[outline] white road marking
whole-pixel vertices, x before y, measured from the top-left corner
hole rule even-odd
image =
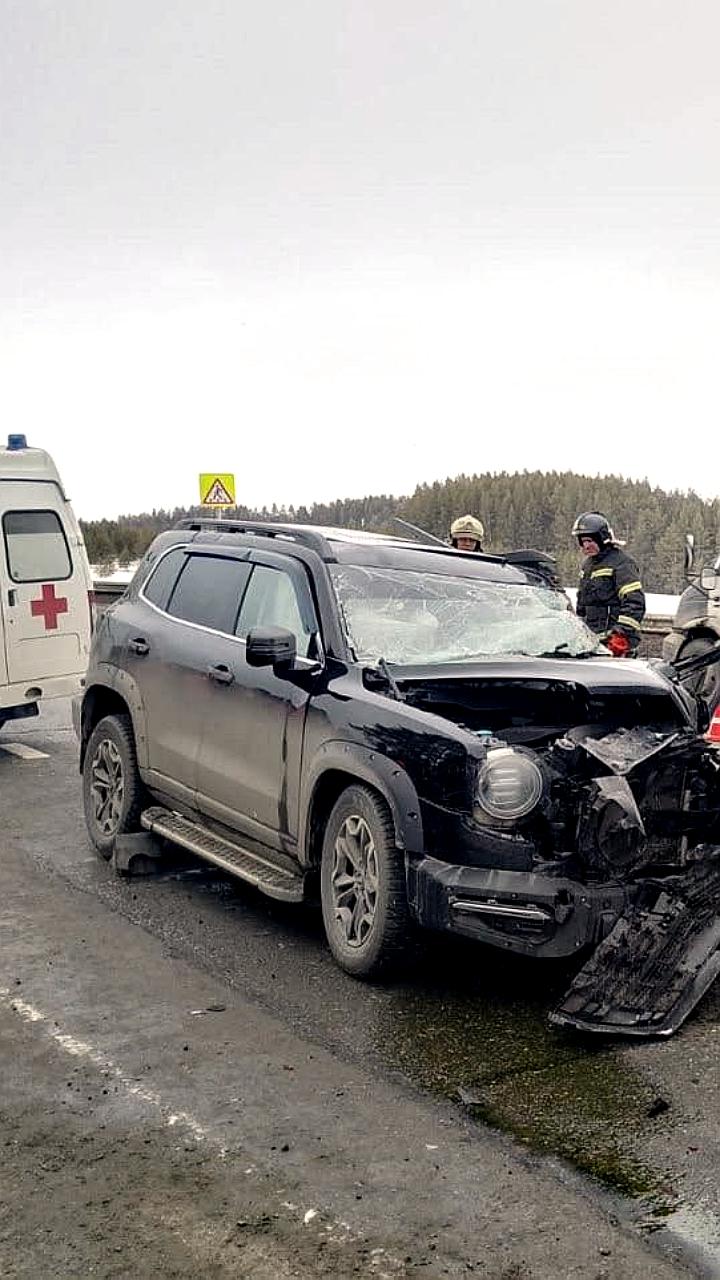
[[[116,1079],[130,1095],[157,1109],[168,1127],[180,1126],[189,1131],[197,1141],[204,1141],[207,1136],[205,1129],[186,1111],[175,1112],[165,1105],[160,1095],[137,1084],[110,1059],[91,1045],[59,1030],[56,1023],[32,1005],[14,995],[10,989],[0,987],[0,998],[27,1022],[42,1024],[46,1034],[69,1055],[89,1061],[106,1076]]]
[[[0,745],[0,750],[25,760],[48,758],[48,753],[38,750],[23,743],[9,742],[2,742]]]
[[[140,1086],[107,1056],[90,1044],[60,1030],[57,1022],[28,1002],[19,998],[11,989],[0,986],[0,1001],[28,1023],[40,1025],[45,1033],[65,1052],[71,1056],[92,1063],[107,1078],[114,1078],[132,1097],[157,1109],[168,1128],[184,1128],[198,1142],[209,1140],[207,1132],[191,1114],[185,1111],[174,1112],[163,1100],[158,1092]],[[346,1222],[320,1213],[314,1208],[304,1209],[286,1200],[278,1200],[279,1206],[300,1218],[306,1227],[312,1224],[340,1247],[360,1240]],[[406,1274],[406,1268],[401,1259],[390,1254],[380,1247],[372,1250],[366,1270],[378,1280],[389,1280]],[[227,1156],[227,1148],[220,1146],[218,1152],[221,1159]],[[257,1166],[252,1165],[244,1171],[249,1175],[257,1171]]]

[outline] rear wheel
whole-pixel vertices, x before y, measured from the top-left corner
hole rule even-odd
[[[712,711],[720,701],[720,661],[716,661],[709,667],[695,674],[684,682],[685,686],[696,696],[700,696],[707,701]],[[699,636],[689,641],[683,646],[678,655],[678,660],[699,656],[720,643],[719,639],[703,636]]]
[[[364,786],[352,785],[343,792],[330,814],[323,843],[321,870],[321,900],[325,931],[332,954],[345,971],[356,977],[371,978],[385,972],[399,961],[408,946],[411,925],[407,903],[404,858],[396,846],[393,822],[387,806],[381,798]]]
[[[90,737],[85,755],[83,769],[83,795],[85,818],[89,836],[98,853],[106,860],[110,859],[118,835],[139,830],[144,791],[138,768],[133,731],[129,715],[112,715],[104,718],[97,724]]]

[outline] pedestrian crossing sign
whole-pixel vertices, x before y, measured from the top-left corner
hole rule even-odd
[[[233,473],[204,473],[199,475],[201,505],[214,508],[231,507],[236,506],[235,487],[235,478]]]

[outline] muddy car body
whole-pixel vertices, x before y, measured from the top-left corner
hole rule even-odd
[[[117,837],[139,826],[176,841],[280,898],[299,900],[319,878],[327,937],[338,962],[356,976],[372,976],[402,950],[411,920],[535,957],[566,957],[603,941],[636,898],[642,876],[673,877],[718,824],[718,754],[698,737],[697,703],[660,666],[609,658],[573,612],[540,558],[479,556],[346,531],[196,521],[157,538],[124,598],[106,612],[98,627],[84,695],[76,704],[89,832],[100,851],[110,857]],[[123,774],[122,791],[111,794],[113,769]]]

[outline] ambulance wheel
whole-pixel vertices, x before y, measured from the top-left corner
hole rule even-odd
[[[700,696],[706,700],[712,712],[720,700],[720,661],[716,661],[713,665],[694,675],[685,682],[687,688],[696,696]],[[695,657],[705,653],[718,644],[718,639],[698,636],[684,645],[678,655],[678,659]]]
[[[83,797],[86,825],[91,840],[99,855],[107,861],[111,858],[117,836],[140,829],[140,814],[143,806],[144,790],[138,769],[133,730],[129,715],[112,715],[101,720],[91,734],[85,755],[83,770]]]

